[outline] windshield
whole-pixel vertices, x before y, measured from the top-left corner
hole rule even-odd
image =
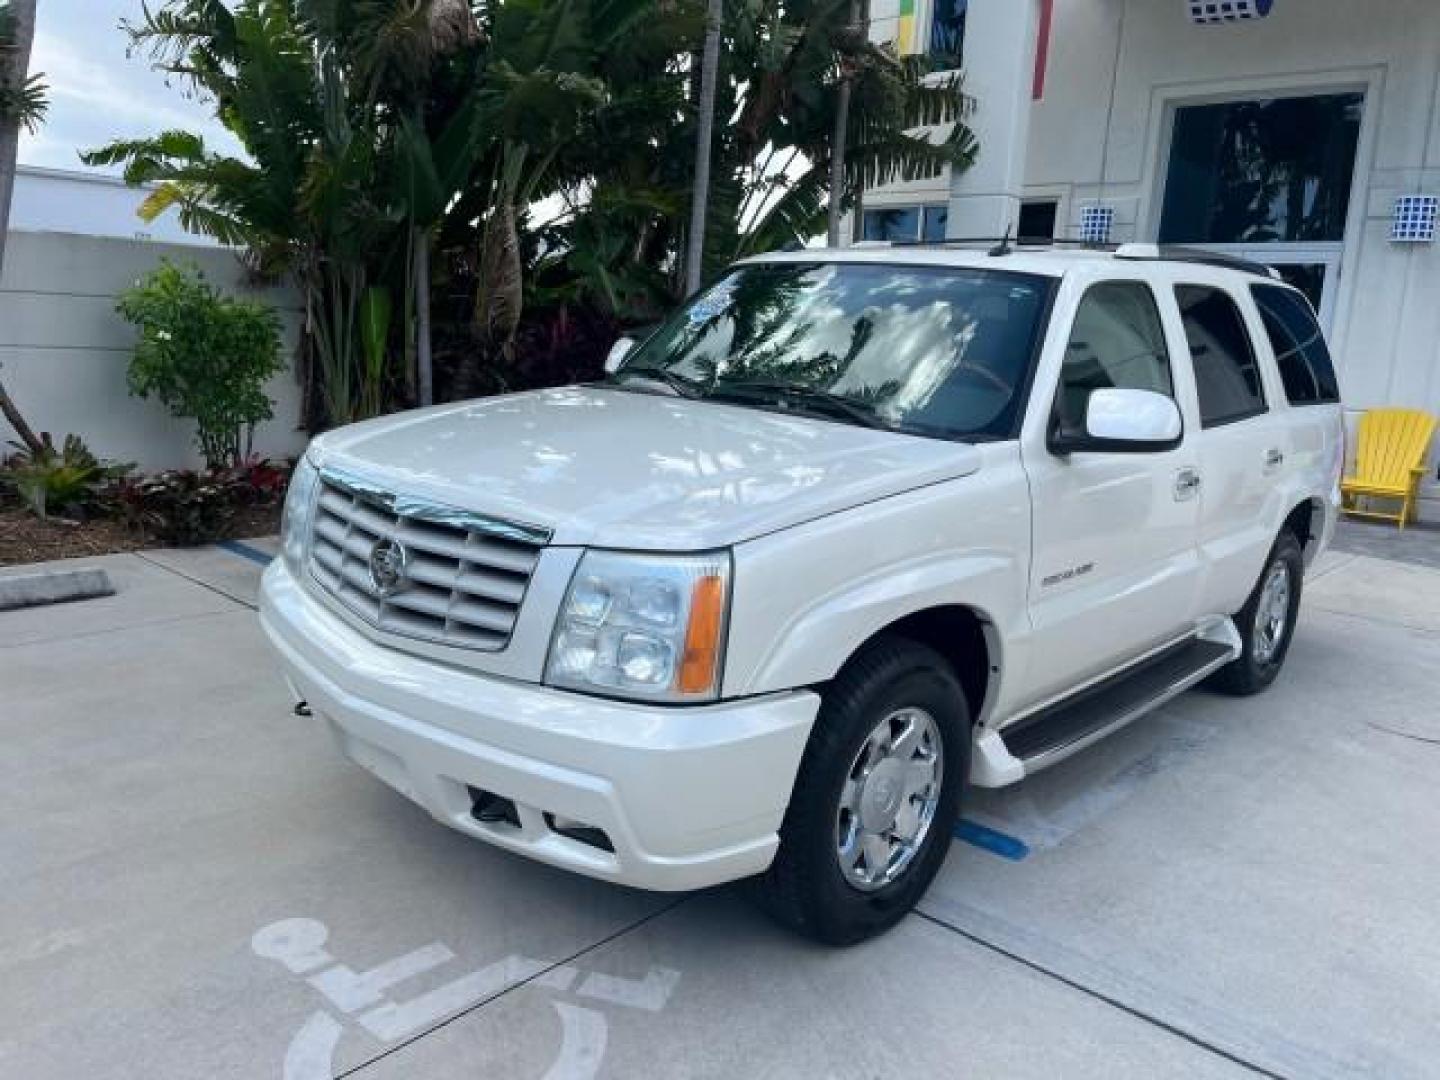
[[[1012,436],[1051,285],[1050,279],[1000,270],[835,263],[774,263],[737,268],[670,319],[630,357],[615,378],[624,385],[650,384],[666,392],[946,438],[1002,438]]]

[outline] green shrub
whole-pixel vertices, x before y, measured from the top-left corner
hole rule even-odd
[[[99,460],[77,435],[67,435],[58,451],[48,433],[42,435],[43,447],[34,453],[17,444],[17,452],[0,472],[28,507],[40,518],[59,516],[74,519],[84,518],[103,508],[104,496],[113,483],[129,473],[134,466]]]
[[[273,406],[263,389],[267,379],[282,370],[280,321],[273,309],[264,304],[222,296],[195,267],[179,267],[166,262],[119,297],[118,312],[141,332],[129,370],[130,391],[144,399],[154,395],[176,416],[194,419],[198,424],[197,440],[208,466],[213,469],[236,465],[248,456],[254,425],[273,416]]]

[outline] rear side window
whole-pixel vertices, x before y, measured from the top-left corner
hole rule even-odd
[[[1095,284],[1083,296],[1078,306],[1062,369],[1057,407],[1061,421],[1066,427],[1083,428],[1090,393],[1097,389],[1117,388],[1150,390],[1173,397],[1170,363],[1156,300],[1149,287],[1141,282],[1117,281]]]
[[[1261,376],[1255,353],[1240,311],[1234,300],[1223,290],[1205,286],[1181,285],[1175,288],[1194,368],[1202,426],[1212,427],[1245,419],[1267,411]]]
[[[1299,293],[1276,286],[1252,286],[1252,292],[1274,351],[1288,400],[1293,406],[1339,402],[1340,396],[1332,359],[1321,330],[1309,305]]]

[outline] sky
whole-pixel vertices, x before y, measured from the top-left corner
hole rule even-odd
[[[122,18],[139,19],[143,0],[39,0],[36,35],[30,68],[32,73],[43,72],[50,89],[51,108],[44,126],[35,135],[23,135],[19,155],[20,164],[70,170],[89,171],[77,156],[80,150],[98,147],[116,138],[136,138],[179,127],[199,133],[216,149],[234,152],[236,143],[214,120],[205,103],[188,99],[180,85],[167,86],[165,76],[151,70],[143,57],[126,58],[128,39],[118,26]]]

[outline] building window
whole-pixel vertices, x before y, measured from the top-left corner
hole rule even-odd
[[[914,241],[918,238],[920,221],[920,207],[893,207],[864,211],[863,226],[863,239],[869,241]]]
[[[865,210],[863,216],[862,238],[867,241],[912,242],[920,241],[937,242],[945,239],[948,220],[948,205],[940,205],[890,207]]]
[[[1177,109],[1159,233],[1161,243],[1339,242],[1343,239],[1354,171],[1364,95],[1349,93],[1188,106]]]
[[[923,207],[923,239],[928,242],[937,242],[945,240],[948,223],[948,205]]]
[[[928,54],[940,69],[960,69],[963,63],[963,50],[968,0],[934,0]]]
[[[1058,212],[1058,199],[1023,201],[1020,208],[1018,227],[1018,239],[1023,240],[1040,240],[1049,241],[1054,239]]]
[[[1175,288],[1196,380],[1202,426],[1208,428],[1241,420],[1266,412],[1262,381],[1254,349],[1238,307],[1232,298],[1222,290],[1204,286],[1180,285]]]

